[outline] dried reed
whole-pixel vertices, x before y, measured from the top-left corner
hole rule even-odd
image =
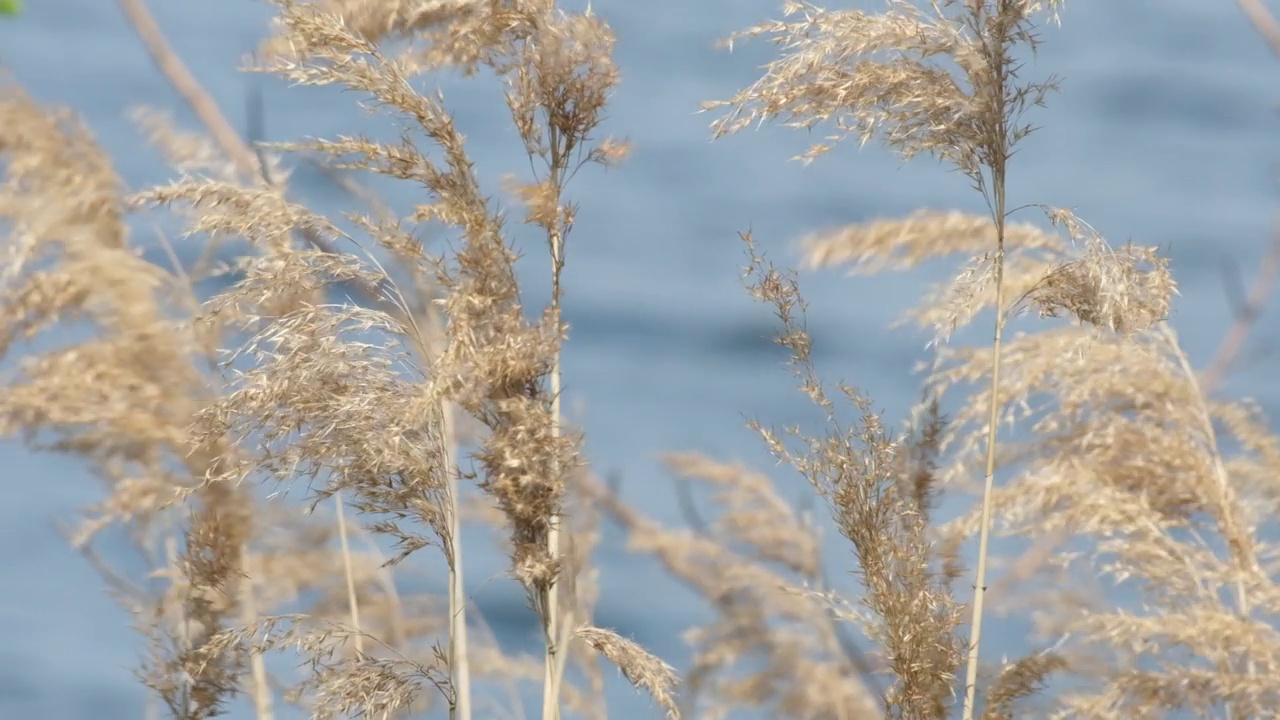
[[[1280,580],[1271,535],[1280,506],[1280,440],[1254,405],[1214,399],[1209,390],[1231,365],[1274,279],[1274,256],[1208,371],[1197,373],[1166,319],[1178,291],[1165,259],[1149,246],[1114,247],[1073,213],[1041,205],[1044,222],[1015,221],[1006,199],[1015,147],[1031,130],[1023,116],[1055,87],[1022,79],[1023,62],[1039,45],[1036,23],[1057,18],[1058,0],[889,0],[879,14],[786,1],[783,18],[733,35],[728,42],[764,36],[781,50],[759,80],[714,108],[717,138],[766,121],[832,132],[800,157],[813,162],[844,138],[877,139],[906,158],[929,153],[959,170],[988,204],[990,215],[929,211],[816,232],[801,240],[806,267],[844,266],[860,274],[909,269],[933,257],[961,257],[957,272],[905,316],[934,335],[922,399],[902,432],[889,429],[865,392],[819,378],[796,275],[777,268],[745,233],[747,290],[776,313],[792,376],[825,423],[815,434],[750,423],[772,454],[806,483],[851,551],[860,590],[845,596],[827,577],[820,521],[786,501],[769,476],[687,451],[670,457],[688,527],[662,528],[589,472],[561,404],[565,265],[576,212],[569,183],[584,165],[623,160],[626,143],[595,136],[617,79],[610,26],[591,8],[571,13],[552,0],[274,0],[279,14],[252,70],[355,92],[398,131],[399,142],[360,136],[256,147],[239,136],[178,57],[139,0],[119,1],[162,73],[196,112],[204,132],[183,131],[158,112],[135,112],[140,129],[182,175],[166,185],[128,193],[103,150],[69,112],[46,109],[10,85],[0,100],[0,226],[5,238],[0,304],[9,319],[0,354],[22,359],[0,398],[0,434],[82,458],[107,489],[68,538],[99,568],[149,644],[139,675],[172,718],[214,718],[245,692],[259,720],[291,703],[313,717],[402,718],[439,709],[457,720],[523,713],[522,689],[541,689],[541,718],[607,717],[602,659],[673,719],[755,712],[778,718],[1057,718],[1270,717],[1280,702]],[[711,619],[685,633],[691,649],[683,684],[671,665],[591,617],[602,592],[592,560],[603,516],[711,608]],[[496,77],[531,173],[508,176],[502,187],[549,249],[551,298],[531,313],[521,293],[508,214],[477,178],[461,131],[430,78],[448,72]],[[1086,551],[1055,558],[1054,591],[1027,595],[1039,649],[985,669],[979,652],[987,600],[1023,612],[1014,593],[987,592],[992,532],[1054,545],[1074,537]],[[540,657],[503,649],[468,598],[461,539],[466,523],[491,528],[540,623]],[[286,164],[306,152],[370,211],[330,218],[290,198]],[[129,230],[129,213],[174,212],[206,252],[191,268],[161,235],[166,267],[145,260]],[[111,526],[125,529],[147,564],[147,582],[132,580],[95,552],[94,538]],[[370,196],[352,172],[404,182],[422,198],[403,218]],[[448,572],[443,593],[404,594],[406,580],[438,561]],[[953,337],[988,311],[996,322],[989,346],[953,346]],[[971,607],[956,592],[961,546],[978,544]],[[300,679],[273,673],[265,654],[292,650],[305,661]],[[938,496],[974,494],[974,507],[947,521],[936,518]],[[1120,607],[1108,594],[1126,580],[1137,583],[1138,609]],[[1257,2],[1239,4],[1272,41],[1275,24]],[[241,241],[234,262],[208,262],[227,240]],[[307,503],[290,503],[283,491],[305,481]],[[1003,582],[1046,569],[1019,564]],[[200,298],[207,279],[226,287]],[[1001,422],[1019,429],[996,443]],[[1069,682],[1044,693],[1055,673]]]

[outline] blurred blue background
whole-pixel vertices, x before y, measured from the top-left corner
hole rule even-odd
[[[743,416],[781,425],[814,420],[812,408],[794,389],[771,342],[772,312],[750,300],[738,280],[744,254],[735,234],[748,227],[776,261],[794,264],[793,239],[812,229],[927,208],[984,209],[962,178],[923,158],[906,167],[885,151],[848,144],[809,167],[788,160],[810,144],[804,133],[768,128],[711,144],[701,101],[726,98],[755,78],[772,50],[764,44],[742,45],[732,54],[713,47],[716,38],[781,13],[778,0],[595,0],[594,7],[616,29],[621,75],[606,129],[633,142],[634,156],[617,170],[588,170],[570,189],[582,206],[565,270],[571,337],[565,359],[568,407],[586,430],[588,453],[599,472],[621,472],[626,498],[665,522],[681,524],[670,477],[657,460],[664,450],[692,450],[773,467]],[[1280,66],[1230,0],[1132,0],[1121,3],[1067,2],[1060,27],[1045,27],[1043,48],[1028,75],[1060,74],[1063,89],[1032,117],[1043,129],[1025,143],[1011,174],[1011,207],[1035,201],[1072,208],[1115,243],[1131,241],[1165,247],[1182,290],[1173,321],[1197,365],[1207,362],[1232,317],[1222,274],[1223,262],[1235,262],[1248,283],[1274,228],[1279,125],[1275,112]],[[98,487],[79,464],[3,444],[0,456],[6,475],[0,494],[0,718],[141,718],[144,694],[130,674],[142,648],[95,571],[56,534],[51,524],[98,498]],[[41,102],[71,106],[85,117],[133,189],[166,180],[172,174],[124,115],[133,104],[157,105],[194,129],[196,122],[152,64],[115,3],[102,0],[29,0],[21,16],[0,21],[0,62]],[[274,79],[237,73],[243,57],[263,37],[270,8],[260,1],[150,3],[168,37],[229,116],[244,129],[246,100],[256,84],[264,94],[265,140],[355,133],[369,124],[348,94],[286,87]],[[891,418],[898,418],[917,396],[918,379],[909,369],[924,356],[924,336],[886,330],[892,320],[948,269],[935,267],[914,274],[851,279],[832,272],[802,276],[821,369],[865,389]],[[705,615],[697,602],[650,563],[627,555],[617,532],[607,532],[599,555],[603,592],[598,618],[675,662],[686,655],[679,633]],[[481,173],[495,194],[502,174],[528,169],[494,82],[446,81],[444,88]],[[536,641],[523,597],[506,583],[489,582],[503,569],[503,558],[488,550],[468,571],[473,599],[514,644]],[[1268,311],[1224,393],[1255,396],[1274,418],[1280,415],[1280,386],[1275,379],[1276,314]],[[290,182],[295,194],[326,210],[345,200],[316,173],[302,167]],[[547,297],[545,247],[531,236],[523,269],[531,303]],[[614,686],[615,717],[647,717],[655,712],[630,690]],[[811,494],[799,478],[776,471],[785,495],[803,501]],[[834,576],[843,584],[848,551],[833,539],[829,558]],[[994,623],[999,649],[1017,650],[1019,627]],[[395,188],[386,197],[401,208],[414,201],[409,189]]]

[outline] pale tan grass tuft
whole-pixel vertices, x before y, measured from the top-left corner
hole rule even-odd
[[[139,672],[140,679],[159,696],[175,718],[202,720],[222,715],[225,703],[240,692],[240,680],[248,663],[249,651],[223,652],[218,646],[218,635],[226,626],[237,624],[242,578],[241,550],[249,535],[248,514],[242,510],[234,515],[228,503],[217,496],[233,492],[222,486],[213,486],[207,491],[204,504],[196,511],[185,534],[185,546],[170,575],[169,602],[156,608],[158,614],[170,609],[174,616],[149,618],[150,651]]]
[[[202,480],[234,457],[234,449],[221,437],[192,438],[189,426],[209,393],[203,338],[175,311],[193,305],[182,273],[173,276],[146,262],[128,244],[122,186],[105,154],[69,113],[44,110],[18,91],[9,89],[0,105],[0,157],[6,180],[0,188],[0,215],[8,225],[2,308],[11,321],[2,347],[6,354],[45,334],[84,322],[92,329],[89,338],[30,354],[7,380],[0,412],[0,433],[24,436],[33,446],[82,457],[106,484],[107,498],[92,508],[70,539],[87,554],[96,535],[110,526],[124,527],[151,570],[166,581],[158,593],[135,586],[100,564],[150,643],[140,676],[177,718],[212,718],[240,690],[239,679],[248,659],[241,655],[215,656],[208,646],[217,631],[240,620],[245,545],[252,541],[251,504],[238,489]]]
[[[996,447],[1001,407],[1004,326],[1010,309],[1005,254],[1055,250],[1059,243],[1034,227],[1011,227],[1007,202],[1008,164],[1018,143],[1033,130],[1022,116],[1055,89],[1055,81],[1021,81],[1018,52],[1034,52],[1039,42],[1034,22],[1045,10],[1052,21],[1060,4],[1022,1],[917,3],[889,0],[883,12],[830,11],[792,0],[783,7],[788,20],[761,24],[730,39],[766,36],[781,48],[781,57],[766,65],[763,77],[728,101],[706,104],[707,109],[728,108],[711,126],[716,138],[768,120],[807,129],[824,123],[835,131],[800,157],[807,162],[827,153],[840,139],[853,134],[864,144],[875,137],[906,159],[925,152],[957,168],[983,196],[991,212],[990,223],[958,214],[922,214],[904,221],[873,223],[808,239],[809,263],[852,262],[882,267],[910,267],[929,255],[950,254],[947,241],[956,241],[956,251],[978,253],[973,245],[987,238],[986,252],[968,263],[956,280],[937,290],[919,318],[935,328],[935,341],[946,340],[988,302],[995,310],[986,418],[984,476],[978,525],[978,551],[962,715],[967,720],[977,716],[979,662],[996,471],[1002,452]],[[864,397],[851,388],[840,388],[862,415],[862,433],[849,429],[842,444],[803,438],[810,455],[794,457],[776,434],[764,433],[774,453],[795,465],[837,508],[837,523],[858,549],[866,570],[877,516],[857,513],[867,505],[826,478],[863,452],[865,459],[840,475],[863,473],[871,480],[891,464],[898,447],[886,436]],[[915,587],[902,602],[874,606],[875,613],[891,626],[912,605],[938,610],[933,631],[915,639],[912,650],[934,654],[930,661],[899,669],[898,703],[921,718],[946,716],[952,667],[937,650],[951,646],[959,622],[946,584],[954,576],[946,569],[935,593]],[[790,350],[802,391],[824,410],[834,428],[841,428],[809,362],[811,343],[798,316],[804,309],[794,285],[752,254],[755,296],[774,305],[785,329],[779,342]],[[1045,313],[1070,305],[1088,321],[1117,326],[1116,307],[1130,308],[1129,298],[1104,300],[1097,284],[1072,289],[1092,293],[1093,305],[1068,297],[1064,281],[1057,296],[1041,295]],[[917,559],[916,567],[929,567],[924,512],[903,505],[885,514],[900,518],[909,532],[887,546]],[[932,452],[939,453],[944,445],[940,428],[926,434]],[[892,585],[877,586],[875,575],[868,575],[868,591],[889,598]],[[1044,287],[1033,269],[1026,289]],[[1099,267],[1084,274],[1094,281],[1104,274]],[[1060,272],[1079,278],[1079,265]],[[930,599],[921,606],[911,595]],[[855,437],[865,449],[851,447]],[[927,614],[913,616],[917,625]]]
[[[688,510],[692,528],[666,529],[627,506],[615,493],[595,482],[586,486],[587,492],[627,533],[631,551],[654,555],[668,572],[701,597],[716,611],[713,620],[684,632],[693,653],[681,697],[681,708],[685,716],[719,718],[749,707],[782,717],[814,719],[828,717],[854,718],[876,712],[882,701],[870,686],[873,660],[865,657],[839,623],[849,620],[830,611],[830,603],[802,590],[824,586],[817,528],[779,495],[766,478],[743,468],[688,453],[668,458],[673,469],[689,482],[710,487],[715,515],[707,518]]]
[[[1177,293],[1177,286],[1170,274],[1167,260],[1159,255],[1154,247],[1127,245],[1121,250],[1113,249],[1100,234],[1069,211],[1049,208],[1047,214],[1054,224],[1066,229],[1074,246],[1084,245],[1083,250],[1058,263],[1023,297],[1036,306],[1042,316],[1055,317],[1064,312],[1083,322],[1124,334],[1146,329],[1166,319],[1172,299]]]
[[[1015,713],[1015,703],[1020,699],[1038,694],[1042,691],[1047,677],[1056,672],[1066,669],[1068,663],[1060,654],[1042,653],[1023,658],[1019,660],[1002,664],[998,675],[992,683],[986,694],[986,704],[982,716],[983,720],[1011,720],[1020,716]]]
[[[682,716],[674,698],[674,690],[678,677],[671,667],[645,650],[638,644],[610,630],[585,625],[575,629],[575,636],[584,641],[610,661],[636,688],[644,690],[666,711],[666,717],[677,720]]]
[[[811,234],[799,240],[805,270],[835,266],[849,266],[849,271],[861,274],[875,274],[890,270],[908,270],[926,260],[957,255],[972,256],[985,254],[995,245],[997,229],[990,217],[955,211],[918,211],[903,219],[884,218]],[[1061,250],[1064,244],[1059,236],[1030,223],[1010,223],[1005,226],[1005,238],[1011,247],[1023,252],[1033,250]]]
[[[1013,143],[1031,130],[1017,121],[1022,108],[1041,103],[1054,83],[1030,83],[1017,88],[999,88],[1010,49],[1016,44],[1034,48],[1038,42],[1029,24],[1033,15],[1047,7],[1056,12],[1060,0],[965,3],[949,2],[914,3],[907,0],[890,0],[882,13],[853,10],[829,11],[809,3],[787,0],[783,16],[796,20],[771,21],[731,35],[727,42],[764,36],[781,49],[781,57],[765,66],[764,76],[729,100],[705,103],[704,109],[728,108],[728,113],[711,125],[715,136],[736,133],[754,124],[777,120],[787,125],[806,129],[829,123],[835,131],[799,157],[809,162],[831,150],[838,141],[851,134],[863,144],[877,136],[908,158],[922,152],[938,156],[978,182],[984,167],[1001,164],[1006,132]]]
[[[903,219],[877,219],[809,235],[799,241],[805,268],[814,269],[843,265],[852,274],[871,274],[912,269],[927,261],[960,255],[972,258],[953,278],[935,288],[903,319],[934,331],[933,343],[947,342],[958,327],[966,326],[982,311],[991,309],[996,300],[997,254],[989,250],[996,244],[998,228],[991,218],[955,211],[944,212],[922,211]],[[1040,284],[1049,268],[1069,251],[1069,244],[1059,235],[1031,223],[1009,223],[1004,229],[1007,247],[999,273],[1008,296],[1025,298]]]
[[[210,651],[222,655],[238,649],[260,652],[292,646],[307,659],[312,669],[312,675],[292,691],[296,699],[305,698],[310,706],[312,717],[325,720],[344,717],[381,718],[393,715],[410,707],[425,685],[434,687],[452,703],[449,675],[443,668],[446,664],[442,651],[437,651],[433,660],[425,662],[402,656],[373,637],[338,622],[327,622],[311,616],[282,615],[265,617],[251,625],[225,630],[213,638]],[[386,657],[367,655],[359,651],[338,654],[349,643],[353,643],[358,638],[389,651]]]
[[[754,424],[774,455],[804,477],[829,505],[838,530],[853,544],[866,593],[863,598],[873,617],[866,634],[883,648],[896,681],[884,697],[889,712],[912,718],[945,718],[950,708],[954,675],[960,656],[960,609],[949,588],[957,572],[952,559],[939,554],[927,533],[934,491],[933,464],[944,421],[935,413],[921,424],[919,440],[906,443],[889,435],[868,400],[847,385],[837,388],[858,418],[848,424],[841,419],[835,402],[828,397],[811,358],[812,342],[805,327],[804,306],[794,279],[781,273],[757,252],[749,235],[745,236],[750,262],[745,277],[753,296],[774,307],[783,328],[777,342],[791,352],[790,366],[802,390],[825,415],[828,430],[823,436],[807,436],[794,429],[787,432],[797,449],[792,450],[786,437]]]
[[[389,518],[372,526],[395,537],[405,553],[437,542],[450,563],[454,611],[464,609],[454,547],[457,533],[454,408],[482,429],[471,452],[477,484],[501,510],[510,531],[511,573],[524,585],[542,617],[546,638],[544,717],[556,717],[569,637],[561,622],[576,602],[559,607],[563,552],[573,544],[560,539],[565,477],[577,469],[579,439],[561,428],[559,350],[566,331],[560,320],[560,274],[576,208],[562,198],[566,182],[586,163],[619,160],[622,143],[590,139],[617,75],[610,58],[613,37],[599,17],[561,13],[551,2],[439,4],[305,3],[284,1],[262,67],[303,85],[338,85],[364,93],[410,128],[396,146],[354,137],[279,145],[278,150],[311,150],[333,158],[330,168],[371,171],[416,183],[427,192],[411,220],[459,231],[457,251],[434,258],[394,219],[347,218],[373,241],[369,249],[335,257],[336,243],[357,242],[330,222],[286,201],[279,185],[248,188],[202,180],[185,181],[138,196],[141,204],[191,204],[198,212],[190,232],[241,235],[255,242],[263,254],[236,267],[245,280],[209,305],[210,317],[233,317],[252,337],[235,359],[248,362],[235,391],[206,414],[210,432],[229,432],[244,440],[265,435],[265,450],[232,471],[237,479],[264,473],[284,481],[300,473],[322,479],[321,496],[350,489],[357,509]],[[506,81],[508,107],[538,176],[527,187],[528,222],[547,232],[555,291],[541,321],[526,320],[501,213],[481,190],[460,134],[439,95],[420,92],[415,84],[422,72],[447,66],[487,67]],[[372,256],[376,246],[406,261],[415,284],[428,277],[440,292],[423,309]],[[348,284],[375,291],[380,306],[366,309],[324,303],[325,294]],[[318,250],[301,252],[290,245],[298,229]],[[429,534],[401,529],[407,517],[433,531]],[[305,386],[319,393],[308,400],[293,394]],[[409,40],[394,51],[383,40]],[[450,636],[459,639],[465,625],[454,624]],[[421,316],[438,310],[448,322]]]

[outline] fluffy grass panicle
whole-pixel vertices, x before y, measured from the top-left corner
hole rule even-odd
[[[226,476],[238,480],[263,472],[285,482],[300,474],[323,479],[321,496],[346,490],[359,510],[388,518],[372,527],[395,536],[405,554],[431,543],[443,548],[458,594],[458,500],[451,414],[456,408],[481,429],[469,454],[477,470],[460,475],[475,482],[501,510],[511,535],[511,572],[525,587],[542,619],[546,638],[544,717],[556,715],[568,654],[560,650],[572,640],[560,601],[563,541],[560,518],[567,475],[577,471],[579,438],[561,428],[559,374],[561,272],[575,208],[562,197],[568,181],[584,163],[616,161],[622,145],[591,138],[616,75],[610,59],[612,36],[598,17],[562,12],[551,2],[475,3],[410,12],[386,6],[281,2],[276,35],[267,43],[264,68],[302,85],[337,85],[363,93],[397,122],[402,132],[398,145],[356,137],[284,145],[281,149],[317,151],[334,159],[333,167],[374,172],[416,185],[424,196],[410,217],[383,223],[352,217],[363,238],[285,199],[282,188],[191,179],[139,195],[139,204],[189,205],[198,212],[191,232],[248,236],[262,252],[238,268],[245,278],[210,305],[211,315],[236,317],[251,339],[238,355],[249,363],[231,394],[205,414],[210,432],[261,440],[264,451]],[[528,222],[545,232],[551,258],[554,297],[539,320],[529,321],[512,266],[517,257],[504,232],[505,216],[481,189],[460,133],[440,97],[417,89],[423,72],[452,68],[474,73],[485,68],[506,82],[506,101],[534,168],[533,182],[514,183]],[[373,258],[387,252],[413,278],[427,278],[440,294],[424,302],[399,289],[404,283]],[[457,250],[447,255],[427,254],[417,232],[430,226],[457,236]],[[338,286],[357,286],[376,302],[373,307],[323,301]],[[455,622],[447,661],[463,660],[466,649],[455,644],[465,625]],[[448,695],[464,703],[455,666]],[[311,247],[296,247],[291,236],[301,229]],[[427,322],[434,309],[448,322]],[[462,612],[466,601],[455,593],[456,612]]]
[[[7,356],[23,352],[19,366],[6,379],[0,407],[0,433],[23,437],[37,447],[83,458],[105,485],[106,495],[69,534],[73,544],[91,557],[94,537],[111,527],[125,529],[151,569],[171,582],[157,593],[112,572],[105,576],[150,642],[140,677],[177,716],[196,718],[213,717],[237,691],[247,659],[240,655],[211,656],[207,647],[213,635],[242,619],[242,553],[253,534],[250,499],[233,487],[202,482],[234,456],[234,447],[221,437],[194,438],[189,427],[210,394],[207,368],[209,339],[168,308],[194,307],[185,278],[149,263],[129,243],[122,184],[105,152],[69,113],[46,110],[16,88],[7,87],[0,103],[0,154],[5,182],[0,188],[0,215],[8,229],[2,307],[8,322],[2,349]],[[83,337],[72,343],[54,342],[54,330]]]

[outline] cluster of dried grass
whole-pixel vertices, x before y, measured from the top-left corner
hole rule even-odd
[[[541,717],[605,717],[603,659],[672,717],[725,717],[742,711],[789,718],[1103,717],[1272,717],[1280,703],[1280,569],[1269,536],[1280,505],[1280,441],[1254,406],[1213,398],[1165,320],[1177,287],[1154,248],[1113,246],[1071,213],[1045,206],[1043,223],[1012,223],[1005,198],[1010,156],[1030,128],[1022,116],[1054,87],[1020,79],[1021,61],[1061,3],[1024,0],[890,0],[884,12],[834,11],[788,1],[784,18],[734,36],[770,38],[781,51],[759,81],[722,104],[717,136],[769,120],[835,131],[802,157],[811,161],[847,135],[952,163],[989,203],[990,217],[931,211],[819,233],[803,243],[808,264],[883,273],[944,255],[967,259],[909,318],[937,335],[923,400],[904,433],[887,429],[866,394],[842,384],[831,394],[814,369],[798,285],[747,242],[749,291],[776,311],[797,384],[827,422],[819,435],[753,426],[775,456],[809,484],[850,546],[863,593],[843,598],[825,584],[819,524],[781,498],[768,476],[693,454],[672,456],[673,472],[710,490],[716,512],[671,529],[644,517],[591,475],[560,409],[561,278],[575,221],[569,183],[583,164],[621,161],[627,145],[594,135],[617,79],[608,24],[590,9],[570,13],[549,0],[276,0],[280,14],[256,68],[304,85],[334,85],[357,92],[401,131],[398,144],[358,136],[250,149],[200,93],[137,0],[120,0],[162,68],[196,108],[208,134],[180,131],[156,114],[139,114],[140,126],[183,175],[169,185],[127,193],[102,150],[69,113],[43,108],[12,86],[0,101],[0,213],[5,231],[3,354],[20,359],[0,398],[0,432],[85,459],[107,491],[69,539],[99,566],[150,644],[140,676],[172,718],[212,718],[242,694],[266,720],[285,702],[318,717],[396,718],[440,709],[451,718],[521,716],[521,686],[542,687]],[[500,80],[531,171],[505,187],[547,245],[552,297],[546,308],[524,306],[506,214],[482,187],[443,96],[421,89],[438,72],[488,73]],[[591,618],[601,592],[590,560],[605,517],[625,529],[633,552],[650,554],[713,609],[713,620],[689,631],[686,675]],[[1088,552],[1057,555],[1046,594],[996,593],[993,600],[1032,613],[1046,649],[982,669],[979,655],[990,535],[1077,538]],[[504,653],[466,597],[461,528],[469,522],[502,530],[510,568],[541,622],[541,657]],[[381,209],[330,219],[290,200],[280,151],[322,153],[334,169],[367,171],[414,185],[423,199],[408,218]],[[147,263],[129,235],[131,213],[176,212],[193,238],[247,240],[242,258],[226,266]],[[152,581],[135,583],[92,554],[96,533],[122,526],[152,569]],[[946,341],[985,312],[996,319],[989,347],[955,347]],[[933,518],[936,495],[978,493],[974,510],[946,523]],[[447,573],[444,593],[402,594],[407,573]],[[303,508],[252,489],[302,481],[311,493]],[[306,662],[300,679],[273,672],[266,654],[293,651]],[[979,553],[971,603],[958,549],[976,535]],[[1132,581],[1142,602],[1122,609],[1104,590]],[[202,298],[196,288],[216,275],[228,289]],[[431,251],[426,233],[447,235],[449,250]],[[997,427],[1013,423],[1022,435],[997,442]],[[31,341],[53,332],[62,341],[37,351]],[[1054,673],[1065,679],[1050,696],[1039,692]]]

